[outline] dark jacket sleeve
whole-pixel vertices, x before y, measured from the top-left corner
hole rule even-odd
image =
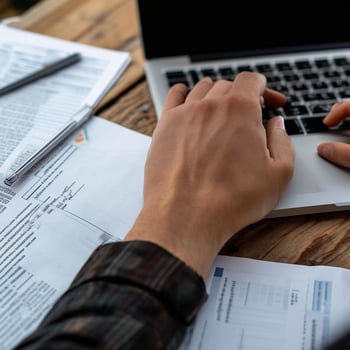
[[[160,247],[152,243],[139,241],[106,244],[98,248],[83,267],[68,290],[57,302],[34,333],[21,342],[16,349],[131,349],[177,349],[183,337],[186,327],[193,322],[197,313],[207,297],[204,280],[181,261]]]

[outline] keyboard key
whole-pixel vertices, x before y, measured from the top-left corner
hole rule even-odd
[[[270,119],[275,116],[283,115],[283,112],[277,109],[271,109],[266,107],[262,109],[263,119],[264,123],[265,123]]]
[[[190,85],[190,84],[186,75],[185,72],[181,71],[169,71],[165,74],[168,81],[168,84],[169,88],[174,85],[178,83],[182,83],[186,85],[188,88]]]
[[[291,86],[294,91],[307,91],[309,90],[309,86],[304,82],[293,82],[293,84]]]
[[[234,80],[235,75],[234,70],[230,67],[222,67],[218,69],[218,70],[222,78],[222,79],[227,80]]]
[[[306,106],[302,105],[287,105],[284,107],[284,111],[287,117],[288,116],[293,117],[298,116],[309,115],[310,113]]]
[[[309,107],[312,113],[315,114],[321,114],[324,116],[328,113],[333,105],[333,103],[319,103],[315,104],[310,104]]]
[[[301,96],[305,99],[304,100],[308,102],[313,101],[336,101],[336,97],[334,93],[325,91],[325,92],[312,93],[304,94]]]
[[[200,79],[199,74],[196,70],[195,70],[191,70],[188,72],[192,80],[194,86]]]
[[[248,71],[252,72],[254,71],[252,67],[248,65],[243,65],[245,66],[238,66],[237,69],[238,72]]]
[[[285,85],[283,84],[273,83],[269,85],[270,88],[282,93],[283,94],[287,94],[289,91],[288,87]]]
[[[349,65],[350,64],[349,60],[345,57],[337,57],[339,58],[335,58],[334,61],[335,65],[340,67]]]
[[[314,72],[309,72],[311,73],[304,73],[303,76],[305,80],[316,80],[320,79],[319,74],[318,74]]]
[[[313,81],[312,84],[313,89],[316,90],[327,90],[328,88],[328,84],[324,81]]]
[[[179,80],[187,78],[186,77],[186,75],[184,71],[169,71],[167,72],[166,73],[166,77],[170,80],[174,80],[179,79]]]
[[[337,125],[337,129],[340,130],[350,130],[350,121],[349,119],[345,119],[345,121],[344,119],[338,127]]]
[[[209,77],[214,81],[218,80],[218,78],[217,74],[215,70],[210,68],[205,68],[207,69],[201,69],[201,74],[202,72],[203,77]]]
[[[324,117],[314,117],[310,118],[303,118],[301,119],[305,129],[307,133],[312,133],[329,131],[329,129],[323,122]]]
[[[315,65],[319,68],[326,68],[331,66],[329,61],[327,60],[329,59],[318,59],[316,60],[315,61]]]
[[[273,69],[271,65],[269,64],[258,64],[260,65],[256,65],[256,70],[261,73],[264,74],[268,73],[272,73],[273,71]]]
[[[340,77],[340,73],[337,71],[324,71],[323,73],[324,77],[329,78],[327,79],[338,78]]]
[[[305,93],[307,94],[303,94],[302,97],[304,100],[304,101],[308,102],[318,100],[317,98],[317,94],[315,93]]]
[[[277,75],[266,75],[267,84],[268,83],[279,83],[281,80],[281,78]]]
[[[312,66],[310,62],[306,60],[301,60],[303,61],[296,61],[295,63],[296,67],[300,70],[307,70],[312,69]]]
[[[344,88],[344,89],[350,86],[350,83],[346,80],[339,79],[337,80],[333,80],[331,83],[332,87],[336,89],[340,89]]]
[[[295,74],[291,73],[293,74],[286,74],[283,76],[286,81],[288,82],[292,82],[299,81],[300,79],[299,75]]]
[[[298,95],[289,95],[291,96],[287,96],[287,99],[286,106],[296,104],[300,104],[301,101]]]
[[[330,101],[334,102],[336,101],[336,97],[334,93],[332,92],[321,92],[316,94],[317,96],[317,100],[322,101]]]
[[[284,122],[286,131],[288,135],[293,135],[304,134],[302,127],[300,125],[299,121],[296,119],[285,119]]]
[[[350,89],[345,89],[347,90],[340,91],[339,94],[342,99],[350,98]]]
[[[291,71],[293,69],[291,64],[288,62],[280,62],[282,63],[278,63],[277,62],[276,67],[278,70],[283,72],[284,71]]]

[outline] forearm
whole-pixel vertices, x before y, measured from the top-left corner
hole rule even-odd
[[[201,278],[179,260],[156,245],[144,242],[123,242],[100,247],[90,258],[65,294],[54,306],[37,330],[17,347],[17,349],[37,349],[42,348],[59,349],[80,348],[139,349],[141,343],[143,349],[175,348],[179,345],[187,325],[191,323],[206,297],[204,282]]]

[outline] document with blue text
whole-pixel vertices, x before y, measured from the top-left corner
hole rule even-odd
[[[350,328],[350,270],[336,267],[322,266],[305,266],[256,260],[236,257],[218,256],[207,282],[207,287],[209,298],[200,312],[193,327],[189,328],[181,350],[282,350],[320,350],[324,348]]]

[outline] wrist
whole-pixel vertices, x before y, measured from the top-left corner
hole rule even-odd
[[[158,205],[143,208],[129,233],[126,235],[125,240],[142,240],[152,242],[162,247],[177,257],[194,270],[200,275],[205,278],[208,274],[215,258],[225,242],[218,231],[218,225],[205,225],[203,217],[196,218],[196,210],[189,215],[182,212],[184,208],[168,206],[161,206],[161,214]]]

